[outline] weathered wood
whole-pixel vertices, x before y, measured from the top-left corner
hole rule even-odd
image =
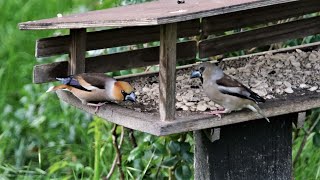
[[[233,124],[260,119],[261,117],[252,112],[244,110],[244,111],[230,113],[225,115],[220,119],[214,116],[195,112],[189,113],[184,113],[180,111],[177,111],[177,115],[175,121],[160,121],[160,117],[158,113],[153,113],[139,112],[125,108],[115,104],[108,104],[101,107],[100,108],[96,115],[109,121],[133,129],[159,136],[174,134],[184,132],[223,126]],[[303,95],[299,94],[293,94],[289,99],[286,97],[272,101],[268,101],[260,107],[267,117],[271,117],[308,110],[313,108],[320,107],[320,97],[319,93],[312,92],[312,93]],[[65,91],[58,91],[57,93],[60,99],[71,105],[91,114],[95,114],[95,108],[83,104],[74,96],[70,93]],[[303,106],[297,106],[297,104],[303,104]],[[258,120],[263,122],[266,120]],[[220,138],[223,138],[222,134]]]
[[[298,38],[320,33],[320,17],[314,17],[312,18],[304,19],[286,23],[271,26],[234,34],[230,35],[207,40],[204,40],[199,43],[199,54],[200,58],[203,58],[238,50],[270,44],[282,41],[293,38]]]
[[[160,25],[160,50],[159,73],[159,108],[160,118],[162,121],[169,120],[175,120],[175,100],[176,78],[176,57],[177,53],[176,49],[177,29],[177,23],[172,24]]]
[[[258,24],[265,24],[272,21],[278,20],[282,20],[287,18],[294,17],[306,14],[320,11],[320,0],[302,0],[283,4],[278,4],[266,7],[261,7],[238,12],[229,13],[211,17],[205,18],[202,19],[202,31],[205,36],[212,34],[219,33],[230,30],[257,25]]]
[[[117,105],[110,105],[101,107],[98,113],[99,116],[110,121],[124,126],[130,128],[145,132],[159,136],[197,130],[223,126],[233,124],[254,120],[261,117],[254,113],[247,110],[232,113],[225,115],[220,119],[214,116],[196,112],[184,113],[184,111],[176,111],[177,115],[175,121],[160,121],[160,117],[158,113],[152,113],[138,112],[132,113],[133,111]],[[263,112],[269,117],[277,116],[290,113],[301,112],[315,108],[320,107],[320,93],[306,91],[291,94],[273,100],[269,100],[264,104],[260,105]],[[320,42],[287,48],[252,54],[239,57],[228,58],[226,61],[235,61],[247,59],[249,57],[255,55],[260,55],[274,53],[282,53],[294,51],[296,49],[307,50],[311,51],[320,48]],[[58,92],[60,99],[68,102],[68,103],[89,113],[94,114],[94,108],[82,105],[80,101],[68,92]],[[145,73],[143,74],[117,77],[124,80],[157,74],[157,73]],[[190,68],[196,64],[183,66],[182,69]],[[142,125],[137,122],[146,121],[151,121]],[[303,106],[299,106],[296,104],[303,104]],[[114,108],[118,109],[115,112]],[[128,118],[123,117],[128,115]],[[136,114],[133,116],[130,114]]]
[[[69,62],[68,69],[68,74],[71,75],[75,74],[84,73],[85,71],[85,56],[86,50],[85,52],[86,46],[86,29],[71,29],[70,32],[71,39],[69,59],[68,64]]]
[[[87,33],[87,43],[86,50],[92,50],[123,46],[150,42],[159,41],[160,39],[159,35],[160,31],[160,26],[147,26],[145,27],[129,27],[113,29],[100,31],[92,32]],[[65,54],[69,52],[69,47],[71,38],[68,34],[67,36],[61,36],[39,39],[36,43],[36,57],[46,57],[54,55]],[[193,20],[191,21],[181,22],[177,24],[177,35],[179,38],[199,35],[200,31],[200,20]]]
[[[113,103],[108,103],[100,107],[98,111],[95,114],[95,107],[85,105],[77,98],[69,92],[61,90],[58,90],[57,93],[58,97],[65,102],[80,109],[93,115],[96,115],[114,123],[137,130],[150,133],[151,134],[159,135],[159,127],[161,127],[161,122],[159,121],[159,117],[153,115],[153,114],[137,112],[133,110],[125,108]]]
[[[202,131],[195,131],[194,135],[195,139],[195,179],[200,180],[220,180],[222,179],[237,180],[241,179],[252,180],[262,179],[267,180],[292,180],[292,159],[291,155],[292,151],[292,139],[291,135],[292,131],[292,120],[297,118],[297,114],[288,114],[286,115],[270,118],[271,122],[269,123],[263,119],[252,122],[249,122],[226,126],[222,127],[220,131],[220,140],[212,142],[209,141]]]
[[[20,29],[50,29],[73,28],[106,27],[104,26],[133,26],[156,25],[165,24],[184,21],[206,17],[232,12],[261,7],[297,1],[298,0],[243,0],[221,1],[195,0],[189,0],[183,4],[179,4],[175,1],[155,1],[147,3],[126,6],[84,13],[70,15],[56,18],[20,23],[19,26]]]
[[[106,55],[94,57],[86,58],[85,63],[85,71],[90,73],[95,72],[106,72],[126,69],[154,65],[159,63],[159,47],[153,47],[151,48],[147,48],[125,52]],[[55,81],[55,77],[62,77],[67,75],[68,64],[65,60],[61,62],[56,62],[47,64],[43,64],[34,66],[33,75],[33,83],[42,83],[51,81]],[[182,61],[194,59],[196,56],[196,50],[197,46],[196,41],[188,41],[188,42],[177,43],[177,61]]]
[[[260,52],[256,53],[249,54],[241,56],[226,58],[221,61],[233,61],[237,60],[240,61],[244,60],[253,56],[258,56],[268,54],[285,53],[289,53],[295,51],[298,49],[305,51],[309,51],[316,50],[320,49],[320,42],[314,42],[316,43],[312,43],[295,46],[284,48],[267,51]],[[123,79],[128,80],[138,77],[152,76],[159,73],[159,71],[156,71],[152,72],[146,72],[133,74],[118,76],[114,78],[118,79]],[[187,64],[189,65],[185,65],[177,67],[177,70],[192,68],[198,64]]]

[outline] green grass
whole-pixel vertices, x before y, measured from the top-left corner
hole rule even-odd
[[[121,4],[127,4],[141,2],[136,0],[127,0],[123,1],[117,0],[52,0],[42,1],[38,0],[18,1],[1,0],[0,5],[1,9],[0,24],[0,96],[0,179],[88,179],[104,177],[108,174],[111,164],[116,153],[112,145],[112,138],[111,134],[112,124],[86,114],[76,109],[58,101],[55,95],[44,93],[49,84],[37,85],[32,84],[32,69],[35,64],[51,62],[56,59],[34,59],[35,41],[40,38],[52,36],[54,34],[64,34],[68,31],[20,31],[17,26],[18,22],[53,17],[60,13],[65,14],[85,11],[93,9],[101,9]],[[169,177],[171,172],[177,178],[189,178],[193,171],[193,139],[190,133],[160,138],[139,132],[134,132],[139,146],[135,147],[129,140],[128,130],[123,131],[125,138],[121,149],[122,153],[122,168],[127,179],[152,178],[164,179]],[[319,150],[312,143],[310,137],[298,162],[294,172],[296,179],[319,179],[320,155]],[[286,43],[292,45],[319,40],[318,35],[308,38],[290,41]],[[294,154],[302,139],[300,136],[294,144]],[[111,179],[117,179],[119,173],[117,169]],[[122,130],[118,127],[117,134],[121,134]]]

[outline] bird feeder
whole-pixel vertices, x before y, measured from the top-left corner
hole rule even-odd
[[[96,115],[114,123],[133,129],[160,136],[190,131],[195,131],[195,179],[291,179],[292,173],[292,160],[291,156],[292,146],[291,138],[292,122],[298,121],[298,113],[320,106],[320,93],[313,91],[302,90],[297,93],[283,95],[268,101],[261,106],[262,111],[271,119],[270,123],[260,119],[256,114],[248,111],[233,112],[220,118],[205,113],[176,111],[176,62],[191,60],[197,57],[204,58],[235,51],[280,42],[288,39],[299,38],[320,33],[320,17],[295,18],[291,21],[278,24],[269,23],[320,11],[320,1],[316,0],[243,0],[227,1],[205,0],[187,0],[183,3],[162,0],[146,3],[83,13],[35,21],[26,22],[18,24],[21,30],[70,29],[70,35],[61,36],[39,39],[36,43],[36,57],[47,57],[57,55],[69,54],[69,60],[65,61],[36,65],[33,72],[33,83],[43,83],[55,81],[55,78],[85,72],[90,73],[97,72],[101,73],[154,65],[159,64],[159,72],[137,74],[118,78],[133,80],[140,77],[157,76],[159,80],[159,94],[158,111],[152,112],[136,111],[117,104],[107,104],[101,107]],[[141,44],[160,41],[160,46],[139,49],[93,57],[86,57],[86,51],[131,45]],[[62,91],[57,91],[58,97],[67,103],[86,112],[94,114],[94,108],[84,105],[70,93]],[[320,43],[316,43],[295,47],[259,53],[254,55],[262,55],[294,52],[296,49],[310,51],[317,49]],[[263,25],[256,29],[223,36],[216,36],[227,31],[247,27],[254,27],[258,25]],[[235,58],[231,58],[226,61],[231,65],[236,62],[244,62],[254,54]],[[88,28],[93,29],[101,27],[114,27],[111,29],[87,32]],[[205,137],[202,129],[211,129],[206,131],[212,137],[211,141]],[[183,70],[194,66],[188,65],[177,69]]]

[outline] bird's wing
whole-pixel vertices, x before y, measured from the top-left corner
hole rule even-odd
[[[98,89],[105,89],[106,82],[109,81],[115,81],[113,78],[109,77],[102,73],[85,73],[75,76],[75,77],[81,86],[89,90]]]
[[[221,93],[228,94],[234,96],[241,97],[239,98],[244,98],[257,102],[265,102],[265,99],[264,99],[260,96],[242,84],[236,80],[225,74],[224,75],[223,77],[215,81],[217,82],[218,88]]]
[[[69,76],[67,77],[61,78],[57,78],[55,79],[59,80],[62,84],[71,86],[80,90],[89,91],[89,90],[81,86],[81,85],[76,78],[73,77],[75,76]]]

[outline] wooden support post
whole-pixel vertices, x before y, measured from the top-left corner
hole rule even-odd
[[[160,64],[159,79],[160,83],[159,92],[160,99],[159,105],[160,119],[164,121],[165,120],[174,120],[175,116],[175,100],[176,78],[176,51],[177,29],[177,23],[171,24],[160,25]]]
[[[292,174],[292,121],[297,118],[297,114],[288,114],[281,116],[270,118],[271,122],[269,123],[264,120],[249,121],[243,123],[226,126],[221,127],[220,136],[220,140],[215,141],[212,143],[202,131],[194,131],[195,143],[195,180],[218,180],[222,179],[235,180],[241,179],[252,180],[262,179],[267,180],[275,179],[280,180],[291,180]]]
[[[70,57],[69,61],[68,70],[69,75],[77,74],[86,72],[85,71],[85,63],[86,43],[86,29],[70,29],[71,40],[69,57]]]

